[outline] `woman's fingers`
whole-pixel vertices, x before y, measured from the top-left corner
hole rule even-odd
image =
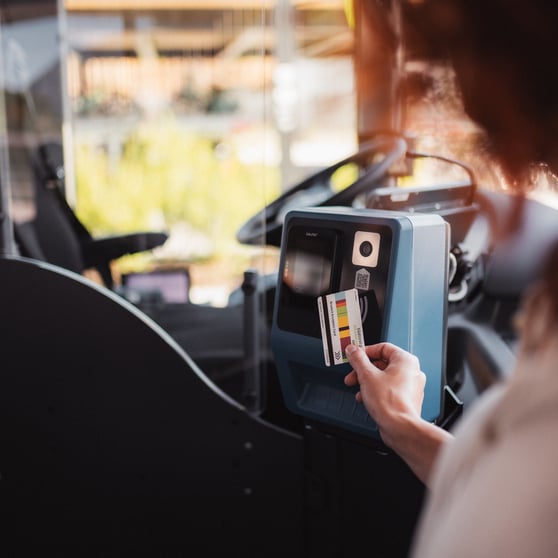
[[[354,386],[358,384],[358,378],[356,372],[353,370],[347,374],[344,379],[344,383],[348,386]]]

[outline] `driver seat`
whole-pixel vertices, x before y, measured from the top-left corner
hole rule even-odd
[[[33,219],[24,222],[14,223],[14,233],[19,252],[23,256],[51,263],[80,274],[89,269],[97,270],[105,286],[114,289],[115,282],[111,269],[111,262],[125,255],[150,250],[165,243],[169,236],[164,232],[144,232],[99,238],[94,238],[76,215],[68,203],[62,189],[63,179],[63,152],[60,143],[52,142],[40,144],[31,156],[35,204],[35,215]]]

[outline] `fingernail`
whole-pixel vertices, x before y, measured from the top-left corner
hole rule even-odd
[[[346,347],[345,352],[348,355],[350,355],[357,351],[357,347],[355,345],[351,344],[350,344]]]

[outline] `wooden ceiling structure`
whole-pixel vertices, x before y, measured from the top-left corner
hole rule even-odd
[[[65,0],[64,5],[67,11],[94,11],[159,10],[220,10],[271,9],[277,6],[278,0]],[[292,6],[299,10],[336,10],[343,9],[345,3],[344,0],[291,0]]]
[[[272,49],[276,39],[276,30],[261,25],[263,20],[256,18],[252,24],[243,16],[241,30],[232,32],[232,19],[219,20],[218,11],[231,15],[251,12],[253,16],[263,10],[271,14],[280,4],[289,6],[300,13],[316,11],[343,12],[346,0],[64,0],[65,11],[71,15],[101,15],[120,14],[127,18],[145,14],[157,17],[158,24],[154,24],[149,33],[151,44],[160,52],[196,50],[234,56],[239,51],[249,51],[251,46],[259,51]],[[336,23],[300,26],[294,32],[307,55],[318,56],[350,53],[352,47],[352,34],[346,25]],[[133,52],[137,46],[138,30],[132,24],[116,33],[83,34],[72,37],[76,49],[94,54],[106,53]]]

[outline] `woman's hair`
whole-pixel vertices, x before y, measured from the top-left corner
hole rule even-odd
[[[453,64],[461,91],[466,112],[485,130],[492,144],[492,150],[513,179],[517,190],[530,187],[525,178],[530,171],[529,165],[544,162],[552,166],[558,140],[558,15],[558,3],[553,0],[424,0],[419,18],[420,32],[433,51],[445,53]]]
[[[558,0],[425,0],[420,5],[420,14],[417,20],[423,40],[430,44],[430,51],[445,54],[453,64],[466,112],[486,131],[493,152],[513,182],[516,191],[526,193],[532,186],[531,180],[533,165],[546,163],[555,174],[558,170]],[[558,324],[558,242],[548,255],[547,262],[542,272],[542,287],[552,307],[553,322]]]

